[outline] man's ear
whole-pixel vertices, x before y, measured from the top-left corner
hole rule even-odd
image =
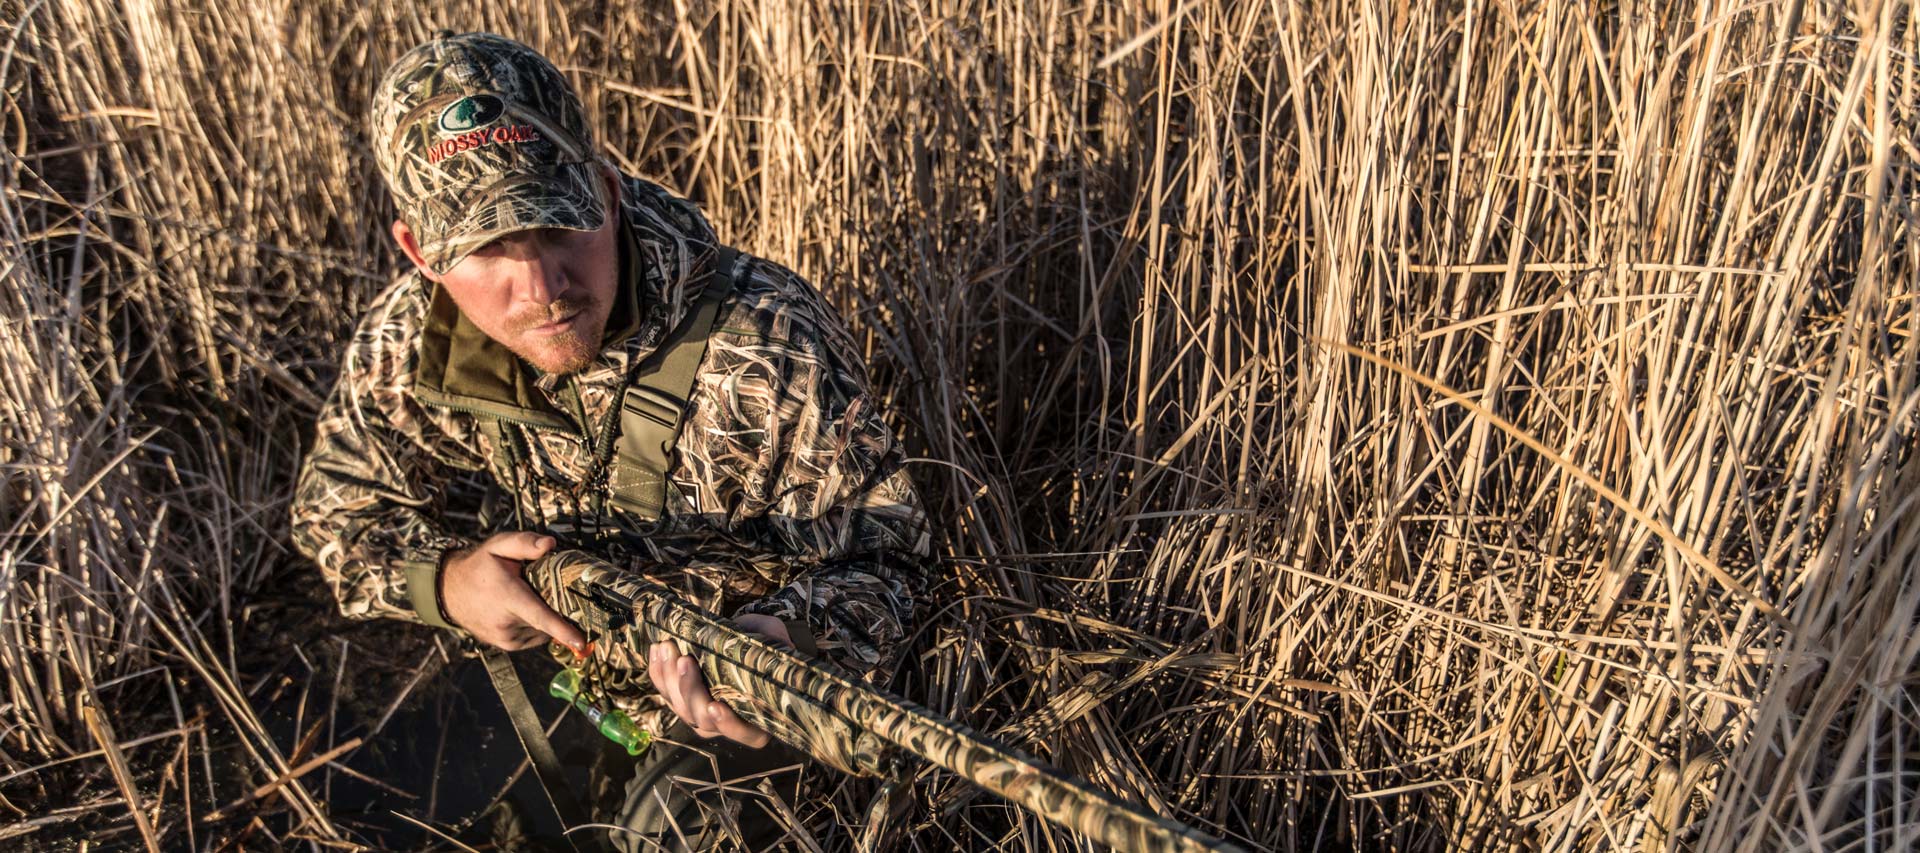
[[[415,235],[407,224],[402,219],[395,219],[392,225],[391,233],[394,240],[423,276],[429,280],[438,283],[442,277],[426,263],[421,252]]]
[[[606,189],[609,209],[615,209],[619,207],[622,194],[622,175],[612,164],[602,160],[599,165],[602,178]]]

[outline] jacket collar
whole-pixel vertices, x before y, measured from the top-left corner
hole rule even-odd
[[[644,180],[623,177],[619,285],[602,346],[601,360],[613,360],[624,366],[649,356],[689,311],[689,297],[698,270],[715,243],[711,228],[693,205]],[[432,288],[417,347],[416,395],[428,403],[560,428],[572,426],[547,398],[560,378],[539,373],[467,320],[439,285],[421,278],[421,286]]]

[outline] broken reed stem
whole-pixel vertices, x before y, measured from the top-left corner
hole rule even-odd
[[[160,853],[162,848],[145,813],[142,800],[117,740],[105,716],[94,705],[88,704],[81,707],[86,726],[102,749],[114,780],[120,789],[133,820],[149,852]]]
[[[241,798],[202,817],[202,823],[215,823],[230,818],[242,807],[271,794],[315,769],[334,761],[358,748],[363,742],[363,738],[353,738],[292,768],[269,782],[259,786]]]

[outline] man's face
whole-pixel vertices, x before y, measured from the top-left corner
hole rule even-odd
[[[552,374],[568,374],[586,368],[598,353],[615,296],[618,274],[617,228],[620,215],[617,181],[607,180],[607,214],[600,230],[590,232],[548,227],[511,233],[474,251],[442,274],[425,268],[411,232],[401,221],[394,224],[394,237],[426,277],[439,283],[469,322],[540,371]]]

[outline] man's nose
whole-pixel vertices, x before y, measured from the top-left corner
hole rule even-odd
[[[521,258],[518,278],[522,298],[526,301],[543,305],[551,303],[565,294],[568,286],[563,272],[563,265],[545,257],[543,253],[534,252]]]

